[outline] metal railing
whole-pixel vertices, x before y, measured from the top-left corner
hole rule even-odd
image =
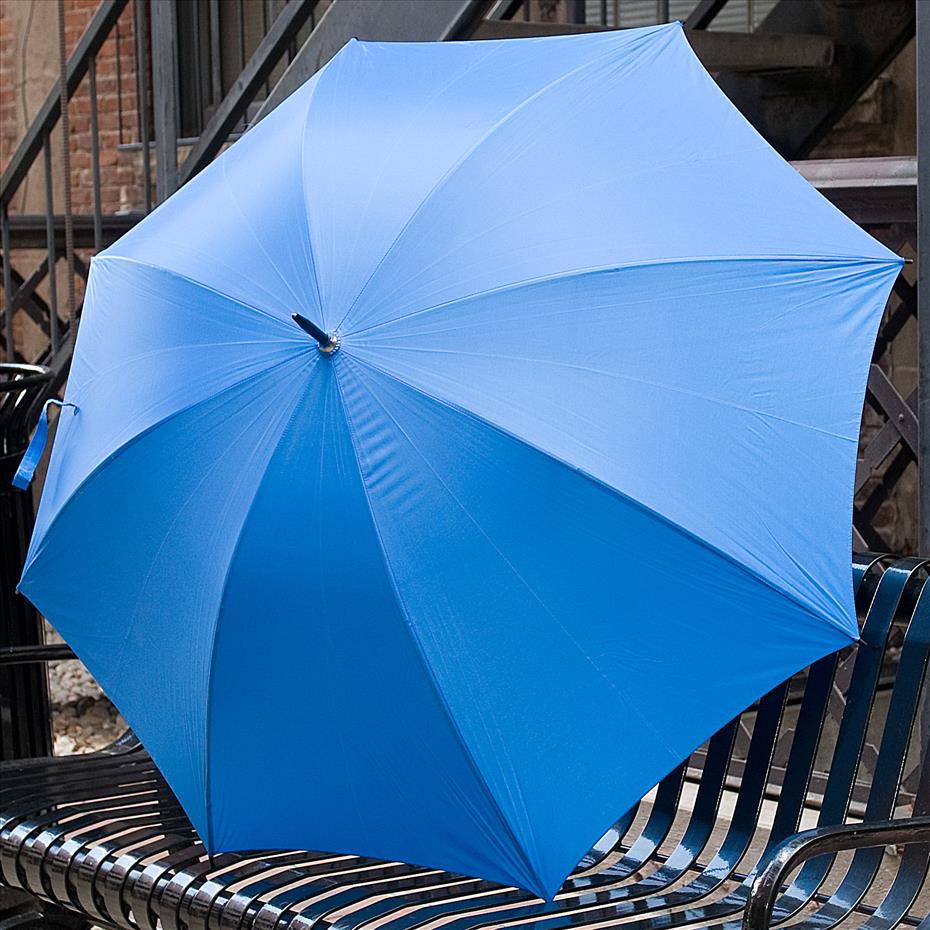
[[[53,371],[44,391],[57,392],[67,376],[74,330],[91,256],[141,220],[164,192],[156,181],[170,156],[174,186],[180,186],[205,167],[248,122],[254,105],[261,101],[318,20],[324,0],[204,0],[196,5],[204,12],[193,54],[186,59],[176,39],[185,17],[152,17],[153,3],[174,7],[174,0],[102,0],[64,65],[63,78],[52,88],[0,178],[0,224],[4,304],[0,312],[0,359],[47,364]],[[918,441],[916,391],[902,397],[878,364],[874,365],[867,404],[882,421],[862,445],[855,516],[857,546],[910,551],[911,546],[887,537],[879,524],[878,513],[916,468]],[[747,15],[746,30],[757,21],[764,0],[670,0],[562,0],[557,15],[590,26],[628,25],[626,16],[635,6],[655,19],[684,18],[688,30],[704,30],[730,22],[734,9]],[[68,104],[86,95],[89,121],[89,174],[79,209],[56,193],[55,172],[63,89]],[[917,287],[904,277],[897,283],[874,358],[887,369],[885,357],[895,339],[917,316]],[[103,196],[111,166],[108,145],[135,162],[138,183],[127,209],[114,210]],[[554,7],[539,0],[489,0],[476,15],[503,20],[537,20]],[[105,47],[115,53],[116,115],[108,117],[107,138],[98,102],[104,72],[99,65]],[[32,171],[44,186],[44,214],[29,215],[15,209],[16,198]],[[185,119],[175,103],[184,85],[201,94],[195,108],[198,137],[184,142]],[[232,78],[215,72],[221,10],[233,10],[228,36]],[[895,215],[895,235],[887,243],[902,252],[917,238],[913,221]],[[258,33],[245,35],[244,3],[261,4]],[[887,217],[863,222],[866,226],[888,227]],[[31,655],[16,653],[17,661],[26,662]],[[178,158],[178,138],[187,157]],[[21,337],[23,329],[31,331],[32,340]],[[158,109],[156,98],[171,104]]]
[[[71,199],[70,171],[63,172],[64,213],[55,215],[52,132],[60,125],[62,95],[69,103],[86,77],[92,87],[96,82],[96,58],[127,5],[128,0],[103,0],[69,59],[64,64],[59,82],[50,91],[0,178],[0,232],[2,236],[3,282],[5,302],[3,313],[2,350],[8,362],[24,361],[22,351],[17,351],[13,317],[19,312],[26,311],[49,341],[32,361],[48,361],[57,356],[70,333],[77,310],[77,290],[74,286],[74,275],[81,277],[85,269],[75,261]],[[40,156],[45,177],[45,257],[28,277],[21,276],[14,267],[12,251],[15,247],[10,212],[12,201]],[[92,93],[90,103],[91,149],[94,208],[92,234],[94,247],[101,247],[102,217],[99,209],[100,175],[99,124],[96,93]],[[59,230],[64,230],[67,292],[66,316],[62,321],[58,288]],[[37,289],[47,276],[48,282],[48,301],[39,296]],[[38,226],[36,219],[19,224]],[[59,43],[65,41],[61,24]]]
[[[51,376],[50,370],[39,366],[0,364],[0,617],[0,757],[0,761],[52,754],[46,667],[41,664],[19,664],[15,668],[3,662],[2,657],[45,653],[43,626],[35,607],[14,593],[28,545],[33,518],[32,496],[13,489],[11,482],[33,425],[38,404]]]
[[[60,30],[61,73],[0,176],[0,242],[4,299],[0,317],[0,359],[48,364],[54,372],[49,391],[58,391],[66,377],[91,256],[132,227],[161,199],[202,169],[247,122],[250,107],[262,99],[277,70],[284,70],[307,31],[314,27],[317,0],[232,0],[228,3],[178,4],[171,0],[102,0],[67,59],[63,23]],[[203,25],[213,52],[223,27],[227,76],[206,85],[190,82],[191,69],[203,68]],[[178,138],[186,127],[178,86],[185,82],[183,100],[204,123],[197,139],[180,141],[191,149],[178,167]],[[27,213],[15,206],[26,181],[35,174],[44,193],[44,213]],[[109,178],[121,166],[129,166],[133,183],[120,186],[121,202],[115,204],[103,194],[116,188]],[[81,185],[73,184],[71,155],[89,156],[89,169]],[[76,106],[87,113],[86,136],[79,135],[67,118]],[[101,112],[100,84],[115,85],[116,106]],[[102,77],[101,58],[106,54],[107,75]],[[198,100],[191,95],[209,90]]]
[[[67,60],[61,31],[62,72],[0,177],[0,244],[4,305],[0,313],[0,359],[47,364],[55,371],[50,390],[58,390],[65,379],[91,256],[123,234],[152,209],[153,205],[202,170],[247,123],[251,109],[261,101],[316,23],[327,0],[214,0],[179,4],[172,0],[102,0]],[[656,21],[686,10],[689,28],[706,29],[729,4],[726,0],[563,0],[562,10],[579,22],[600,22],[606,26],[635,8],[654,7]],[[74,186],[69,165],[74,138],[63,139],[62,96],[66,101],[65,118],[76,101],[87,107],[90,137],[79,148],[90,160],[89,183]],[[540,15],[548,6],[538,0],[507,0],[489,5],[489,15],[512,20]],[[99,58],[106,47],[114,58],[109,64],[116,87],[116,111],[101,118]],[[28,213],[15,209],[16,198],[30,175],[41,175],[45,212]],[[122,200],[116,207],[104,197],[116,149],[117,165],[130,165],[134,182],[121,188]],[[178,157],[178,146],[189,149],[184,159]]]
[[[33,521],[32,495],[11,488],[10,478],[27,439],[38,404],[47,396],[59,392],[67,375],[91,257],[149,213],[160,194],[155,175],[164,177],[167,137],[175,176],[170,186],[185,182],[208,163],[247,119],[249,107],[262,97],[275,70],[288,64],[304,29],[312,28],[316,0],[262,0],[261,33],[249,56],[236,61],[237,74],[214,107],[182,166],[177,168],[177,134],[183,120],[177,102],[177,35],[165,30],[164,11],[174,0],[102,0],[68,58],[64,54],[64,27],[60,17],[61,73],[0,176],[0,243],[4,298],[0,318],[0,358],[18,365],[0,364],[0,479],[0,531],[5,534],[0,570],[0,711],[4,717],[0,759],[50,754],[49,701],[44,661],[74,657],[66,646],[44,644],[39,615],[15,590]],[[116,209],[103,196],[109,172],[118,170],[119,158],[132,162],[137,182],[127,209]],[[44,213],[31,215],[14,208],[33,172],[44,200]],[[90,155],[83,187],[72,188],[72,155]],[[69,130],[67,115],[86,109],[86,137]],[[115,82],[116,107],[101,113],[101,87],[108,79],[111,93]],[[166,60],[175,80],[157,69]],[[239,51],[247,46],[232,33]],[[15,720],[4,708],[16,707]],[[110,73],[103,78],[102,60]]]
[[[567,23],[605,26],[612,28],[625,28],[651,25],[680,20],[693,29],[715,28],[751,32],[775,6],[777,0],[562,0],[558,2],[543,0],[516,0],[511,9],[504,17],[527,21],[550,21],[555,18]]]

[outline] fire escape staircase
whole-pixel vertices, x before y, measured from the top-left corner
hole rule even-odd
[[[100,211],[101,162],[96,137],[95,59],[122,17],[133,17],[137,96],[152,105],[140,109],[138,130],[143,152],[153,149],[159,198],[185,183],[217,156],[246,118],[253,123],[262,118],[339,50],[349,38],[419,41],[490,39],[572,33],[609,28],[584,21],[588,3],[565,0],[575,23],[531,22],[522,0],[392,0],[375,4],[366,0],[288,0],[274,17],[258,46],[179,165],[177,141],[177,63],[175,3],[144,0],[102,0],[67,62],[65,80],[68,101],[86,81],[90,87],[94,212],[75,215],[55,210],[51,182],[52,132],[61,122],[60,83],[52,89],[0,177],[0,222],[4,299],[0,320],[0,357],[47,364],[56,372],[50,390],[59,391],[67,375],[73,341],[69,320],[79,319],[80,308],[64,308],[60,282],[69,263],[79,293],[88,268],[81,256],[102,249],[142,218],[152,204],[152,168],[144,158],[145,210],[106,215]],[[772,145],[842,209],[865,226],[914,225],[916,212],[916,159],[892,158],[810,161],[804,160],[915,34],[915,0],[780,0],[754,32],[724,32],[710,29],[729,0],[699,0],[683,25],[694,49],[727,94]],[[865,449],[856,488],[862,493],[881,470],[893,480],[918,456],[916,396],[902,397],[880,366],[874,364],[869,384],[868,402],[885,422]],[[880,338],[875,362],[917,311],[915,287],[901,277]],[[13,199],[32,170],[46,178],[46,213],[34,215],[12,213]],[[25,313],[46,340],[40,351],[24,359],[15,340],[14,318]],[[882,548],[869,524],[888,487],[861,506],[856,518],[857,544]],[[310,21],[315,26],[298,48],[297,37]],[[272,73],[281,77],[268,88]]]

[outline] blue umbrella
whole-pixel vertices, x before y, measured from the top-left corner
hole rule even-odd
[[[303,847],[398,859],[510,883],[549,897],[605,828],[724,722],[792,672],[857,639],[849,562],[853,478],[866,373],[878,322],[901,260],[844,217],[771,150],[714,85],[676,25],[576,37],[436,44],[349,43],[326,67],[180,192],[93,261],[68,391],[21,589],[66,637],[143,740],[211,851]]]

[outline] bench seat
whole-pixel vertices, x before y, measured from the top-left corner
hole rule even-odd
[[[89,755],[4,763],[0,768],[0,883],[11,897],[0,917],[0,930],[32,924],[74,926],[75,919],[110,927],[200,930],[310,930],[473,930],[508,927],[547,930],[622,925],[642,930],[675,927],[765,927],[771,921],[820,930],[841,924],[875,930],[904,926],[930,930],[930,765],[927,757],[930,716],[924,688],[930,642],[930,589],[926,562],[859,556],[854,567],[862,631],[861,645],[824,659],[773,691],[718,733],[611,830],[588,855],[552,903],[480,880],[401,863],[325,853],[277,852],[207,856],[176,799],[143,748],[129,734],[108,750]],[[889,854],[888,844],[905,844]]]

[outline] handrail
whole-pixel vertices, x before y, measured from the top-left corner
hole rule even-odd
[[[0,179],[0,205],[7,206],[42,149],[45,139],[54,127],[60,116],[60,90],[57,81],[47,96],[38,114],[33,120]],[[67,88],[69,97],[74,94],[88,70],[90,63],[109,36],[111,30],[127,4],[129,0],[103,0],[84,31],[67,63]]]
[[[701,0],[687,18],[684,24],[686,29],[697,30],[707,29],[718,14],[729,0]]]
[[[769,853],[753,881],[742,923],[742,930],[768,930],[776,898],[789,873],[808,860],[821,855],[864,848],[930,842],[930,815],[893,820],[811,829],[788,838]]]
[[[180,187],[205,167],[218,153],[231,132],[245,114],[249,104],[288,48],[297,32],[309,18],[318,0],[289,0],[286,6],[279,12],[267,33],[201,134],[179,170],[178,182]]]
[[[84,240],[93,237],[93,249],[98,251],[141,215],[101,215],[100,127],[97,119],[96,64],[103,45],[119,33],[120,18],[131,5],[136,85],[135,107],[142,152],[142,184],[144,204],[141,216],[152,208],[149,145],[152,140],[149,109],[149,12],[151,0],[99,0],[84,30],[63,66],[64,80],[54,83],[0,177],[0,252],[3,256],[1,325],[5,356],[11,361],[19,360],[13,333],[13,316],[34,297],[36,285],[45,278],[49,278],[49,301],[37,309],[50,343],[35,360],[49,364],[55,372],[50,388],[57,391],[67,374],[74,342],[70,335],[73,312],[81,310],[68,300],[68,312],[62,321],[55,270],[62,255],[59,220],[53,208],[51,134],[63,121],[62,98],[72,102],[86,77],[89,81],[93,215],[72,218],[65,202],[65,229],[75,224]],[[291,0],[270,20],[263,14],[265,36],[220,105],[178,173],[181,184],[192,177],[217,155],[283,57],[292,49],[299,31],[312,16],[318,0]],[[12,204],[26,177],[44,157],[46,216],[12,215]],[[47,250],[47,256],[26,282],[17,274],[10,260],[10,250],[35,248]],[[164,86],[160,103],[168,106],[167,121],[177,117],[174,103],[166,102]],[[172,35],[154,37],[155,44],[173,41]],[[156,162],[161,165],[166,152],[156,151]],[[159,86],[156,80],[155,103],[159,104]],[[81,268],[73,267],[72,272],[81,276]],[[29,310],[36,312],[35,300]],[[69,275],[69,290],[74,279]]]
[[[37,645],[0,647],[0,667],[12,665],[42,663],[53,661],[72,660],[77,658],[71,647],[65,644],[43,644]]]

